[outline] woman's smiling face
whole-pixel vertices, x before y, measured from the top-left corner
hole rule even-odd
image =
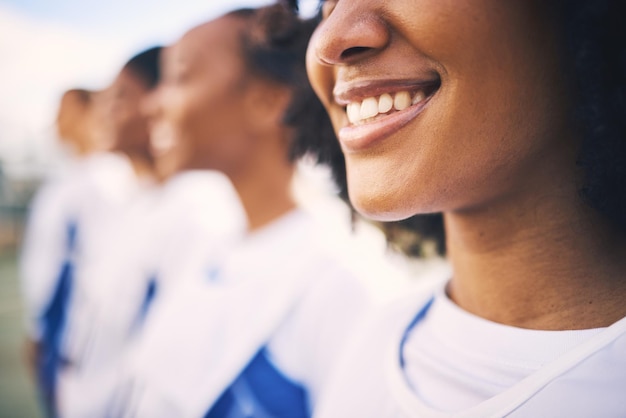
[[[346,158],[350,196],[355,208],[370,217],[383,220],[402,219],[417,213],[464,210],[474,208],[532,186],[533,172],[542,172],[542,164],[554,164],[554,156],[563,155],[567,144],[567,103],[559,53],[559,41],[544,4],[538,0],[340,0],[324,2],[324,19],[311,40],[307,56],[307,66],[312,85],[329,112]]]
[[[165,169],[166,173],[190,169],[212,169],[228,171],[231,166],[240,164],[254,149],[247,129],[251,117],[246,106],[247,91],[244,81],[246,71],[242,56],[241,36],[245,21],[234,17],[224,16],[199,26],[190,31],[164,54],[162,64],[164,76],[158,92],[145,107],[151,121],[154,148],[158,150],[159,162],[171,166]]]

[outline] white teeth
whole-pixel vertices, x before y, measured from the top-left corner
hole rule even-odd
[[[402,91],[398,92],[394,95],[387,93],[382,94],[379,98],[371,97],[365,99],[361,102],[352,102],[347,105],[346,109],[347,117],[351,124],[355,124],[374,117],[380,114],[388,114],[393,108],[397,111],[401,111],[426,99],[426,94],[421,90],[416,92],[412,99],[409,91]]]
[[[347,114],[349,121],[353,124],[359,121],[360,119],[360,111],[361,107],[360,103],[356,102],[351,102],[347,107]]]
[[[394,102],[394,109],[399,111],[403,110],[407,108],[411,105],[411,98],[408,92],[404,91],[400,92],[399,92],[395,95]]]
[[[422,91],[418,91],[413,98],[413,99],[411,103],[414,105],[422,101],[426,98],[425,93]]]
[[[393,106],[393,99],[390,94],[384,93],[386,94],[381,95],[378,102],[378,113],[386,113],[390,111]]]
[[[376,116],[378,113],[378,102],[375,98],[371,97],[364,100],[361,105],[360,112],[360,118],[361,120],[370,118]]]
[[[158,155],[161,155],[168,152],[176,146],[176,142],[174,133],[170,125],[160,123],[155,125],[151,128],[150,135],[150,145],[154,153]]]

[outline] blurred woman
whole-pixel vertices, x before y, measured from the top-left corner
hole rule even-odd
[[[55,229],[63,229],[64,220],[54,218],[67,216],[67,199],[64,197],[72,179],[70,174],[66,174],[61,178],[51,179],[39,190],[35,199],[31,205],[24,246],[21,255],[21,270],[22,282],[29,309],[29,328],[34,335],[39,334],[37,320],[50,291],[56,271],[52,272],[61,264],[63,257],[63,233]],[[87,156],[96,149],[93,139],[92,132],[96,130],[91,117],[93,110],[93,92],[82,89],[72,89],[65,92],[62,96],[58,110],[56,126],[60,142],[72,149],[80,156]]]
[[[58,408],[62,416],[81,416],[81,405],[92,394],[102,392],[101,388],[87,391],[88,384],[111,368],[140,329],[153,303],[166,285],[158,270],[172,247],[183,253],[188,247],[183,239],[186,234],[226,235],[241,224],[237,211],[232,209],[236,202],[226,182],[206,173],[195,173],[162,181],[154,154],[149,119],[143,110],[143,103],[154,91],[160,79],[159,61],[162,47],[155,47],[140,53],[127,62],[106,91],[104,117],[107,122],[107,136],[111,144],[111,150],[119,156],[125,164],[116,172],[114,182],[107,178],[85,191],[76,224],[80,252],[73,266],[71,297],[67,306],[65,330],[62,337],[63,355],[66,363],[58,378],[59,384]],[[203,220],[209,215],[220,215],[219,224]]]
[[[311,81],[329,113],[344,154],[350,198],[358,212],[381,221],[396,221],[415,215],[443,213],[446,249],[455,272],[434,289],[408,298],[370,324],[356,342],[328,390],[318,417],[449,417],[623,416],[626,406],[622,391],[626,382],[626,257],[626,190],[623,185],[626,156],[624,117],[626,32],[620,18],[626,12],[623,2],[610,0],[590,2],[492,1],[451,2],[433,1],[324,1],[323,20],[309,45],[308,68]],[[421,224],[433,226],[425,234],[440,230],[441,218],[432,216]]]
[[[25,237],[20,259],[20,272],[22,287],[27,309],[28,326],[27,351],[29,362],[33,367],[38,363],[38,378],[43,394],[44,402],[50,406],[53,396],[55,370],[58,359],[59,334],[66,317],[65,307],[68,298],[72,271],[71,260],[76,256],[76,220],[84,193],[100,178],[119,168],[119,160],[103,152],[107,143],[103,140],[102,107],[103,93],[74,88],[64,93],[61,99],[56,122],[57,133],[60,141],[70,152],[71,159],[64,164],[62,170],[49,178],[37,193],[30,207]]]
[[[162,417],[308,417],[347,336],[367,304],[366,292],[335,255],[326,249],[318,235],[320,226],[293,202],[290,191],[295,159],[314,147],[318,129],[331,126],[307,82],[303,54],[316,22],[300,20],[293,12],[280,5],[257,9],[237,10],[191,30],[165,54],[164,78],[154,111],[155,126],[163,125],[172,135],[178,169],[210,168],[224,173],[233,184],[246,214],[248,229],[241,237],[227,241],[199,241],[194,252],[181,260],[175,273],[180,285],[158,302],[146,323],[138,345],[133,349],[116,399],[109,406],[112,415]]]
[[[31,206],[24,245],[21,256],[21,270],[22,282],[30,311],[31,331],[35,332],[42,305],[45,305],[57,274],[57,270],[64,257],[66,236],[65,229],[71,218],[72,206],[77,204],[72,199],[72,195],[81,182],[79,173],[90,169],[94,164],[92,156],[105,147],[98,135],[102,128],[97,119],[98,112],[97,105],[103,93],[80,89],[70,89],[63,94],[59,106],[56,122],[57,135],[60,143],[70,151],[72,159],[63,169],[61,173],[53,176],[40,188]]]
[[[97,130],[94,124],[98,115],[94,102],[98,99],[98,95],[102,93],[83,89],[70,89],[62,95],[56,121],[57,132],[61,143],[65,145],[79,156],[86,156],[101,148],[104,144],[98,142],[98,132],[103,126],[99,126]]]
[[[58,416],[58,385],[59,373],[72,360],[69,334],[76,330],[70,318],[77,302],[76,272],[78,267],[88,263],[93,253],[93,239],[89,234],[101,220],[100,216],[116,208],[119,202],[119,194],[133,186],[134,174],[123,158],[108,152],[101,152],[109,147],[107,128],[111,126],[108,122],[108,92],[90,92],[83,90],[70,90],[63,97],[57,120],[59,135],[63,140],[78,156],[75,163],[68,167],[60,178],[43,188],[34,202],[21,261],[25,296],[30,313],[34,338],[40,347],[35,357],[38,364],[38,376],[48,414],[52,416]],[[129,63],[128,67],[133,69],[135,64]]]

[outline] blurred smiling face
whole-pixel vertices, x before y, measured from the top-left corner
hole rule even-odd
[[[162,64],[164,78],[158,89],[151,107],[151,122],[154,148],[160,149],[160,160],[167,160],[168,171],[178,171],[188,169],[216,169],[227,173],[233,165],[237,164],[243,155],[252,151],[246,128],[245,107],[244,68],[242,60],[240,35],[243,24],[240,19],[226,16],[210,22],[192,30],[164,54]]]
[[[77,91],[73,91],[65,94],[62,99],[56,121],[57,131],[62,141],[74,146],[73,142],[80,142],[85,133],[83,127],[85,116],[87,113],[88,104],[87,99],[81,98],[81,93]]]
[[[176,144],[173,133],[169,124],[167,124],[161,116],[161,103],[163,91],[166,87],[166,75],[169,71],[165,68],[171,61],[167,59],[167,55],[172,53],[174,47],[167,47],[162,50],[160,57],[160,68],[162,75],[160,83],[145,98],[142,104],[142,109],[148,120],[150,136],[150,146],[151,152],[154,157],[156,172],[162,178],[167,178],[175,174],[180,165],[178,160],[180,152],[177,152]]]
[[[329,112],[346,158],[349,191],[352,202],[359,211],[373,218],[384,220],[402,219],[417,213],[470,210],[527,188],[530,175],[563,158],[567,109],[556,37],[542,2],[533,0],[340,0],[324,2],[324,18],[310,42],[307,57],[307,67],[313,87]]]
[[[132,152],[142,152],[148,147],[149,137],[146,118],[141,109],[142,102],[148,94],[148,89],[143,81],[129,69],[123,69],[118,75],[112,84],[106,91],[107,98],[105,99],[107,108],[103,117],[106,121],[105,125],[108,130],[112,145],[113,151]]]

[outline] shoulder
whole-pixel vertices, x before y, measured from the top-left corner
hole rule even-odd
[[[510,416],[566,415],[572,417],[601,416],[621,416],[626,409],[626,399],[623,395],[626,382],[626,318],[624,318],[590,339],[581,344],[541,371],[536,378],[542,378],[546,383],[538,390],[531,391],[526,387],[520,385],[522,394],[531,393],[525,403]]]
[[[308,276],[308,284],[300,304],[299,310],[303,311],[310,310],[315,317],[318,323],[323,323],[323,319],[328,316],[347,314],[348,311],[361,313],[372,305],[372,290],[363,276],[347,262],[346,256],[326,243],[321,231],[324,227],[309,219],[309,227],[303,230],[303,243],[298,256],[303,258],[301,274]],[[334,322],[331,317],[330,322]]]
[[[83,192],[90,196],[114,199],[124,196],[129,193],[133,193],[139,186],[139,180],[135,173],[131,163],[126,157],[112,153],[105,152],[92,155],[85,159],[77,169],[82,180]]]
[[[238,233],[242,233],[245,228],[247,220],[242,206],[234,189],[226,177],[218,173],[206,170],[199,170],[179,174],[167,181],[163,187],[162,198],[166,207],[167,216],[187,225],[192,229],[204,232],[209,239],[215,235]]]
[[[395,399],[394,380],[389,377],[401,367],[399,360],[399,349],[403,334],[413,319],[428,303],[441,284],[437,284],[413,290],[408,294],[370,312],[353,334],[321,396],[319,407],[315,416],[321,418],[329,418],[341,416],[358,416],[364,418],[399,417],[401,408]]]

